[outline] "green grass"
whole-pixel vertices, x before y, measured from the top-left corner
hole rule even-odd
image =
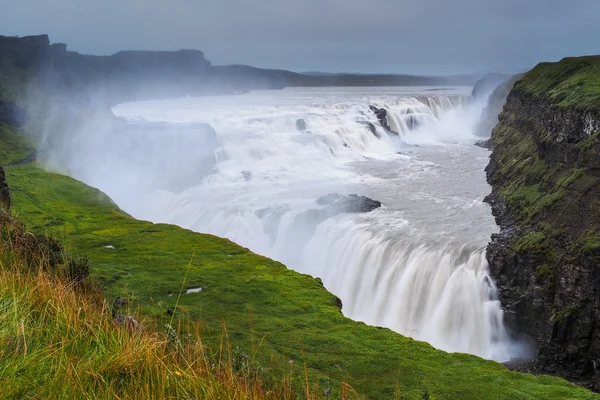
[[[169,399],[179,398],[210,399],[294,399],[295,391],[289,376],[276,385],[265,387],[259,369],[231,347],[225,335],[222,348],[216,353],[210,352],[196,336],[175,336],[172,329],[152,330],[143,319],[137,328],[114,324],[109,303],[102,298],[100,293],[84,279],[75,281],[68,275],[68,263],[49,261],[47,248],[29,246],[33,235],[20,224],[0,209],[0,361],[0,399]],[[311,392],[304,392],[304,398],[317,399]],[[132,311],[124,308],[118,312]]]
[[[14,163],[23,160],[33,152],[34,147],[32,144],[30,139],[24,134],[19,132],[15,129],[5,124],[0,123],[0,165],[5,165]]]
[[[581,110],[600,111],[600,56],[590,56],[586,57],[567,58],[555,63],[540,63],[529,72],[515,85],[515,89],[527,92],[537,96],[547,97],[562,107],[573,107]]]
[[[332,397],[340,397],[344,380],[359,394],[375,399],[397,398],[420,399],[427,395],[432,399],[550,399],[579,398],[594,399],[600,396],[554,377],[525,375],[508,371],[499,364],[464,354],[450,354],[436,350],[427,344],[406,338],[387,329],[372,327],[345,318],[336,305],[336,298],[325,290],[318,280],[289,270],[279,263],[257,255],[227,240],[208,235],[199,234],[173,226],[134,220],[121,211],[102,193],[70,178],[45,172],[34,166],[7,168],[7,179],[11,189],[14,211],[31,229],[51,233],[62,239],[71,253],[78,256],[88,256],[92,266],[92,276],[102,280],[107,298],[124,294],[135,301],[141,313],[160,323],[168,320],[167,310],[173,309],[183,280],[185,288],[202,287],[202,292],[181,295],[178,319],[200,321],[203,340],[211,347],[218,346],[224,323],[232,343],[247,354],[253,354],[268,376],[278,380],[292,368],[300,381],[307,372],[312,386],[332,389]]]

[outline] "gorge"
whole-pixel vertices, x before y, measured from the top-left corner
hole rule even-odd
[[[597,93],[579,90],[588,74],[597,78],[598,59],[575,59],[539,66],[528,74],[501,83],[492,95],[471,96],[471,87],[439,87],[439,81],[414,79],[436,87],[331,87],[331,76],[325,81],[277,72],[260,72],[262,79],[250,80],[236,66],[215,72],[200,52],[126,52],[100,59],[73,54],[43,38],[34,39],[35,58],[19,43],[5,58],[4,80],[19,71],[3,93],[2,128],[12,141],[16,124],[32,131],[41,166],[102,190],[107,196],[71,179],[30,166],[6,168],[12,206],[30,226],[47,233],[70,236],[74,253],[90,256],[93,274],[101,281],[107,296],[130,295],[147,314],[159,319],[181,306],[190,314],[186,317],[206,324],[207,343],[218,342],[218,321],[226,321],[230,334],[247,351],[254,351],[255,339],[265,343],[256,358],[276,374],[302,358],[314,381],[339,393],[347,376],[359,392],[371,398],[422,397],[431,392],[443,398],[596,397],[561,380],[509,372],[497,363],[459,353],[467,353],[502,362],[533,356],[536,361],[518,365],[521,370],[552,373],[597,390],[597,351],[596,184]],[[489,152],[472,144],[489,132],[508,95],[508,99],[491,136],[492,155],[486,172],[493,194],[484,179]],[[146,70],[139,81],[130,78],[148,59],[162,60],[160,68]],[[184,275],[181,266],[190,263],[181,304],[173,303]],[[20,80],[33,82],[28,96],[15,96]],[[222,236],[250,249],[245,249],[223,239],[190,231]],[[280,89],[284,90],[229,94],[254,89]],[[427,342],[449,354],[403,336]],[[497,230],[486,199],[501,230]],[[197,87],[189,83],[200,74]]]

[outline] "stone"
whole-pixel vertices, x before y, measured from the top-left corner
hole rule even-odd
[[[392,130],[390,126],[389,125],[387,118],[387,110],[384,108],[378,108],[374,105],[370,105],[370,109],[376,116],[381,125],[388,134],[395,135],[399,135],[399,133]]]
[[[302,132],[306,131],[307,127],[306,121],[302,118],[296,120],[296,127],[298,131]]]

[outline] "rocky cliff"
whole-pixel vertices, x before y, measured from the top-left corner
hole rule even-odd
[[[502,232],[493,236],[487,252],[491,271],[497,282],[508,325],[514,334],[527,336],[534,344],[535,361],[526,368],[558,375],[600,391],[600,57],[567,58],[557,63],[544,63],[537,66],[514,85],[492,134],[493,151],[486,175],[494,190],[487,198]]]

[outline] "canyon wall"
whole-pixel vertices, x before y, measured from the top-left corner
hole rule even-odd
[[[511,91],[491,137],[492,154],[486,177],[494,189],[487,200],[502,231],[493,236],[487,252],[491,271],[497,282],[508,325],[514,333],[532,342],[535,360],[523,368],[534,371],[555,374],[600,391],[600,86],[600,57],[567,58],[557,63],[542,63],[518,80]]]

